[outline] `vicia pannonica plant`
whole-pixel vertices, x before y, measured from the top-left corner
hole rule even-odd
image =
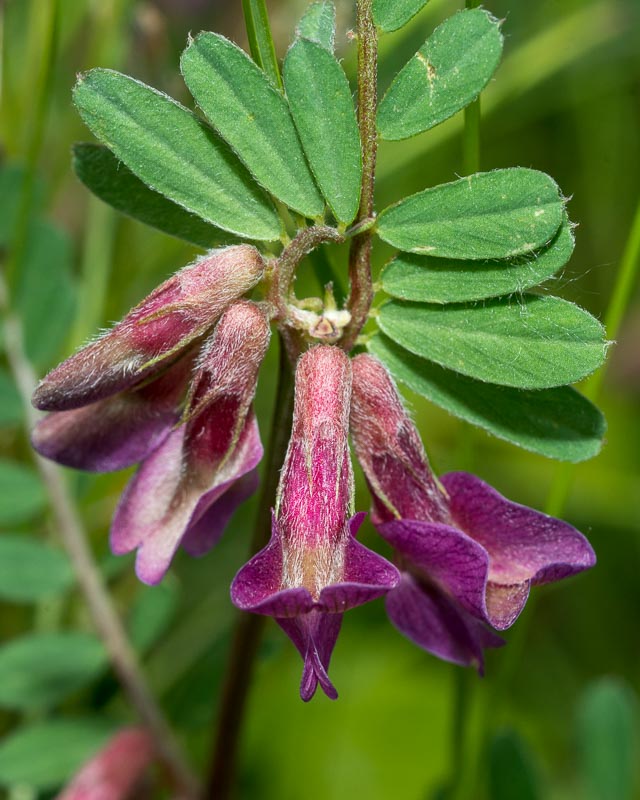
[[[274,330],[281,352],[280,385],[262,473],[262,500],[252,555],[233,580],[230,599],[242,611],[274,617],[304,660],[300,696],[309,701],[319,687],[331,698],[337,697],[328,669],[345,611],[382,596],[392,624],[418,646],[445,660],[483,670],[485,649],[503,644],[497,633],[514,624],[533,586],[575,574],[595,564],[588,540],[568,524],[504,498],[498,491],[467,471],[434,476],[417,429],[397,389],[400,383],[469,423],[535,453],[566,461],[583,461],[598,452],[604,430],[602,415],[572,385],[602,365],[607,348],[601,324],[580,307],[537,288],[570,259],[574,238],[561,191],[552,178],[531,168],[509,168],[466,175],[376,209],[374,195],[377,140],[402,140],[429,130],[475,101],[498,67],[503,43],[499,21],[481,8],[463,10],[439,25],[377,100],[377,39],[382,32],[402,27],[427,1],[357,0],[357,100],[335,51],[335,9],[325,0],[310,4],[279,69],[262,3],[244,4],[252,56],[220,34],[204,32],[190,40],[180,62],[183,78],[195,101],[195,111],[126,75],[98,68],[80,76],[73,95],[78,112],[102,144],[76,146],[74,168],[86,186],[112,207],[206,250],[193,264],[181,268],[115,325],[48,374],[35,391],[33,404],[48,413],[33,431],[33,445],[43,456],[80,470],[111,471],[138,464],[114,514],[110,543],[115,554],[137,550],[136,571],[142,582],[161,582],[178,547],[198,557],[213,549],[235,509],[258,488],[263,446],[252,406],[260,367]],[[351,288],[345,302],[337,301],[330,281],[321,297],[297,297],[293,286],[300,264],[320,246]],[[389,561],[356,540],[366,511],[354,506],[354,475],[349,439],[371,492],[371,522],[392,549]],[[397,251],[374,283],[371,265],[378,239]]]

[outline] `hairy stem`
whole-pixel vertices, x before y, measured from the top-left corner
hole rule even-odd
[[[232,792],[241,730],[255,661],[265,623],[265,617],[244,612],[239,612],[233,636],[233,641],[226,668],[215,730],[215,736],[205,799],[227,800]],[[293,408],[293,375],[284,344],[281,338],[280,343],[280,365],[274,411],[256,522],[250,548],[251,556],[267,545],[271,530],[271,509],[274,503],[280,469],[285,457],[290,430]]]
[[[362,178],[360,204],[356,224],[372,218],[374,213],[374,190],[377,146],[376,118],[377,98],[377,36],[372,13],[372,0],[358,0],[356,7],[356,30],[358,46],[358,117],[362,151]],[[351,313],[351,319],[339,344],[348,352],[352,349],[361,330],[367,320],[373,297],[371,273],[371,251],[372,247],[371,230],[367,229],[353,237],[349,255],[349,274],[351,287],[348,307]]]
[[[87,543],[87,536],[60,469],[55,463],[33,454],[46,490],[59,535],[72,563],[78,583],[95,627],[106,648],[111,663],[133,707],[154,738],[159,757],[185,798],[197,798],[197,783],[182,755],[165,718],[150,691],[121,622],[111,602],[109,595]],[[35,374],[25,354],[21,321],[9,308],[7,285],[2,277],[0,283],[0,307],[3,312],[5,348],[6,354],[23,403],[27,425],[31,427],[38,421],[38,415],[31,405],[30,399],[36,384]]]

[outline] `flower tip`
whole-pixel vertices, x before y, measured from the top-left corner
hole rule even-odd
[[[316,647],[310,647],[304,659],[304,665],[300,688],[300,694],[301,698],[304,702],[308,702],[312,699],[316,691],[319,684],[324,693],[329,699],[334,700],[338,699],[338,693],[328,676],[326,670],[321,661],[318,653]]]

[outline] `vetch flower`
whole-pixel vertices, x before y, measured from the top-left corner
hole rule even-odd
[[[114,516],[111,533],[111,545],[114,553],[121,554],[137,549],[136,572],[142,581],[153,585],[162,579],[180,543],[191,555],[203,555],[218,541],[231,515],[240,503],[255,490],[257,478],[255,469],[263,453],[256,421],[251,405],[255,392],[258,370],[267,349],[270,335],[268,319],[260,307],[249,301],[238,301],[225,311],[212,335],[202,348],[191,385],[183,420],[143,462],[125,490]]]
[[[155,290],[109,331],[55,368],[40,383],[33,394],[33,405],[52,412],[39,422],[32,433],[32,445],[44,456],[67,466],[92,471],[112,471],[137,463],[158,447],[178,420],[199,343],[213,327],[225,308],[252,288],[263,277],[264,261],[256,249],[245,244],[213,251],[179,271]]]
[[[349,358],[338,348],[321,344],[306,352],[299,360],[296,371],[294,413],[291,436],[280,480],[270,543],[240,570],[232,585],[232,601],[241,609],[273,616],[297,647],[304,661],[300,692],[303,700],[310,700],[319,684],[330,699],[338,696],[327,674],[330,658],[339,632],[343,611],[383,595],[398,583],[398,571],[383,558],[357,542],[355,535],[365,514],[353,515],[353,476],[348,443],[348,427],[352,377]]]
[[[56,800],[125,800],[133,796],[133,792],[143,779],[154,758],[154,746],[149,734],[141,728],[126,728],[114,735],[107,745],[88,761],[80,770],[65,789],[57,796]]]
[[[351,429],[355,448],[373,495],[373,521],[381,535],[394,547],[402,574],[401,582],[386,598],[387,612],[395,626],[418,645],[442,658],[460,664],[476,664],[482,672],[484,647],[498,646],[502,641],[485,627],[486,623],[499,631],[511,626],[525,605],[531,586],[558,580],[591,567],[596,558],[586,538],[568,523],[510,501],[474,475],[462,472],[448,473],[438,482],[431,471],[417,430],[408,416],[389,373],[374,357],[363,354],[353,360],[354,388],[351,415]]]

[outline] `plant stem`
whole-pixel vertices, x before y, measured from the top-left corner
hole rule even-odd
[[[270,26],[265,0],[242,0],[242,6],[251,54],[254,60],[263,70],[278,89],[282,90],[283,86]]]
[[[15,290],[15,285],[27,243],[32,210],[37,169],[52,92],[54,76],[54,67],[57,55],[60,14],[60,0],[50,0],[41,12],[47,15],[42,52],[41,70],[34,88],[33,113],[26,150],[25,172],[21,190],[15,228],[6,264],[5,280],[6,284],[5,291],[11,292]]]
[[[631,298],[640,265],[640,199],[639,199],[626,243],[621,258],[620,266],[616,276],[616,280],[604,320],[605,331],[610,340],[615,341]],[[563,463],[557,467],[555,478],[550,491],[545,510],[555,517],[561,514],[569,495],[575,475],[575,464]],[[582,389],[585,396],[594,402],[598,400],[606,370],[606,364],[589,378]]]
[[[95,627],[105,646],[111,663],[133,707],[154,738],[159,756],[185,798],[197,798],[197,782],[183,758],[171,731],[159,707],[151,694],[122,624],[114,608],[87,543],[87,536],[68,489],[61,469],[51,461],[34,454],[35,461],[46,489],[58,533],[72,563],[78,583]],[[38,420],[39,416],[29,402],[36,384],[35,374],[25,354],[21,322],[9,308],[8,293],[5,281],[0,278],[0,305],[4,319],[4,340],[6,354],[24,406],[26,422],[30,429]]]
[[[467,714],[472,686],[471,681],[472,675],[469,669],[456,666],[453,671],[453,707],[451,736],[450,775],[447,796],[450,800],[459,800],[464,790],[464,780],[466,759],[465,754],[465,734]]]
[[[215,737],[205,798],[213,800],[226,800],[231,796],[242,724],[254,665],[266,619],[259,615],[239,612],[234,632],[232,645],[226,667],[220,703],[215,726]],[[262,488],[254,531],[250,547],[251,556],[267,545],[271,530],[271,509],[274,503],[280,469],[285,457],[290,430],[293,408],[293,375],[284,344],[281,337],[280,346],[278,382]]]
[[[372,12],[372,0],[356,0],[356,29],[358,48],[358,123],[360,132],[362,152],[362,175],[360,205],[356,224],[372,218],[374,213],[374,192],[377,145],[376,117],[377,99],[377,35]],[[352,318],[339,344],[348,352],[352,349],[367,319],[373,298],[371,266],[372,233],[369,229],[353,237],[350,249],[349,258],[350,295],[348,305]]]

